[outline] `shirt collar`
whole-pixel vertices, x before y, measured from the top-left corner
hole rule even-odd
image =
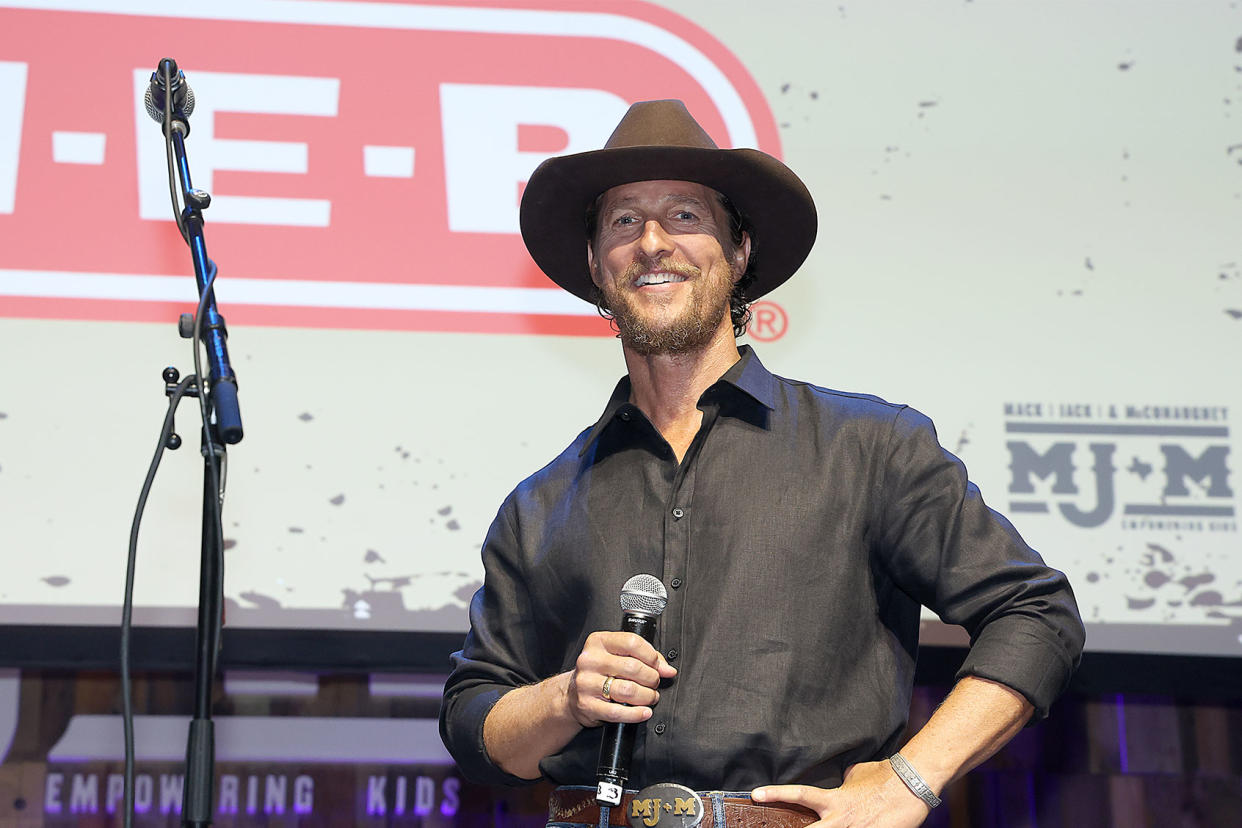
[[[739,348],[740,359],[723,375],[714,388],[722,382],[730,384],[770,410],[775,410],[775,389],[776,379],[762,364],[750,345],[743,345]]]
[[[731,386],[770,410],[775,408],[775,378],[762,364],[750,345],[741,345],[739,349],[740,359],[726,371],[717,382],[708,388],[700,398],[700,404],[726,386]],[[629,401],[631,393],[631,384],[628,374],[619,380],[601,416],[591,429],[579,453],[580,457],[585,454],[607,426],[618,416],[634,415],[638,410]]]

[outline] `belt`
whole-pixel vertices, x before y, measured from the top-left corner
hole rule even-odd
[[[716,792],[699,792],[704,802],[704,817],[699,828],[804,828],[819,819],[816,813],[804,807],[788,804],[759,804],[752,801],[749,796]],[[549,823],[575,823],[600,826],[600,807],[595,800],[595,789],[582,787],[559,787],[552,792],[549,801]],[[637,792],[627,791],[623,796],[620,806],[610,808],[607,825],[628,828],[631,804]],[[715,818],[716,803],[719,799],[723,801],[724,824],[718,824]]]

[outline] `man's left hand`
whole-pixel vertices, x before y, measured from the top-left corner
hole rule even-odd
[[[923,823],[929,813],[929,807],[912,793],[896,775],[887,760],[852,765],[846,772],[842,786],[833,790],[801,785],[775,785],[761,787],[752,792],[753,801],[761,803],[781,802],[800,805],[816,812],[821,819],[807,828],[861,828],[868,825],[877,828],[915,828]]]

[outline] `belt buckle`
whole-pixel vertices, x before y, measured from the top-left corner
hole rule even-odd
[[[648,786],[633,796],[626,815],[631,828],[697,828],[704,818],[704,804],[701,796],[687,787],[676,783],[663,782]]]

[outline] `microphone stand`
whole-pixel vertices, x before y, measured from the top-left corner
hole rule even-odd
[[[196,363],[199,340],[205,345],[208,361],[205,401],[201,373],[192,395],[199,397],[204,419],[201,446],[204,468],[199,601],[196,626],[194,712],[188,735],[181,824],[185,826],[211,826],[213,812],[215,755],[211,700],[222,623],[223,541],[220,532],[227,456],[225,445],[239,443],[243,435],[235,376],[228,356],[226,327],[216,305],[213,287],[217,266],[207,257],[202,212],[211,202],[207,191],[193,189],[185,145],[189,127],[186,111],[172,106],[172,79],[177,75],[176,63],[164,58],[156,72],[164,74],[166,96],[164,132],[174,158],[184,206],[178,223],[190,248],[200,300],[196,316],[181,315],[178,328],[182,338],[194,338]],[[166,392],[177,383],[177,369],[165,369]]]

